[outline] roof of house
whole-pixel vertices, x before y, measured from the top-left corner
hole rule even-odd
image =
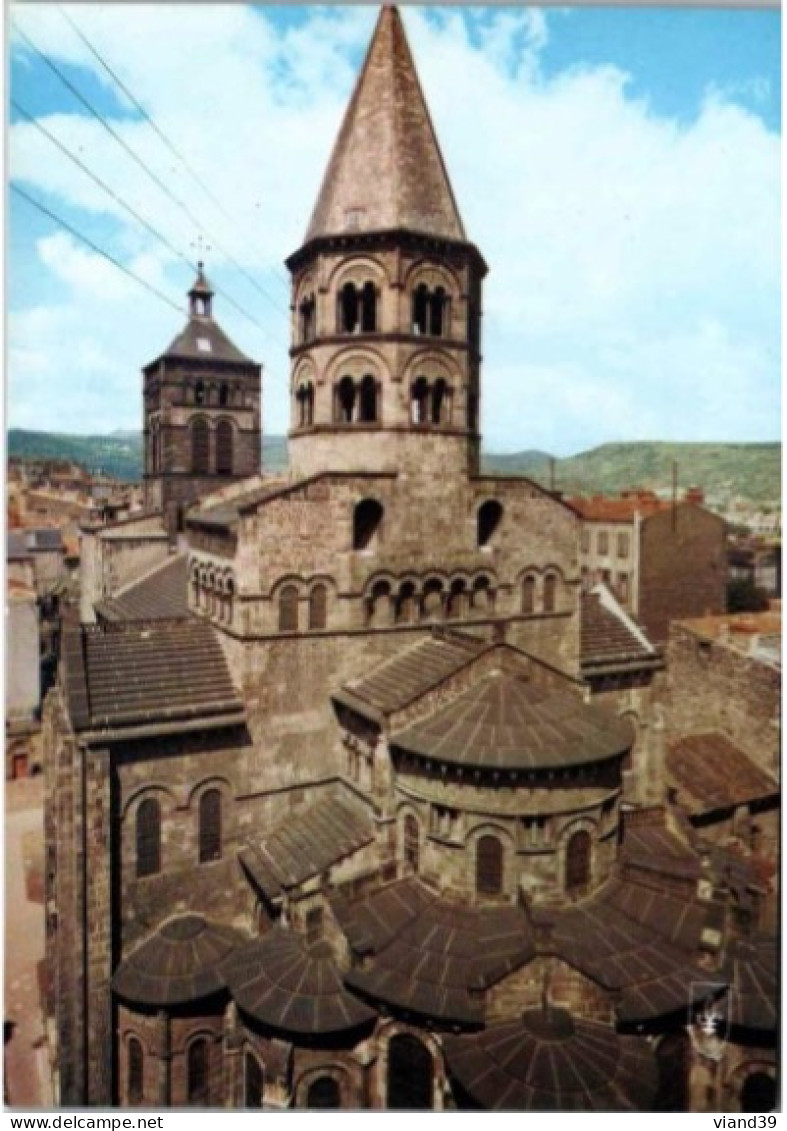
[[[234,999],[243,1011],[263,1024],[285,1032],[303,1035],[319,1035],[343,1032],[368,1022],[376,1016],[375,1011],[348,991],[343,984],[341,974],[335,963],[330,945],[323,941],[310,945],[302,935],[277,924],[265,935],[241,948],[224,963],[222,971]]]
[[[407,42],[400,16],[396,8],[386,4],[381,10],[368,52],[351,98],[330,159],[305,238],[305,243],[319,237],[395,229],[407,229],[453,240],[465,241],[465,233]],[[379,175],[368,176],[371,168]]]
[[[6,559],[10,561],[30,557],[37,552],[58,552],[63,550],[63,544],[62,533],[58,528],[23,528],[12,530],[7,533]]]
[[[578,496],[567,499],[568,504],[579,513],[584,520],[610,522],[632,522],[637,515],[645,516],[669,509],[672,505],[671,501],[661,499],[649,492],[641,492],[628,495],[624,497],[610,497],[604,496],[584,497]]]
[[[732,988],[730,993],[729,1020],[734,1025],[761,1031],[773,1031],[777,1025],[780,988],[779,979],[780,970],[779,949],[775,938],[757,935],[751,938],[731,940],[727,947],[725,971]]]
[[[111,622],[170,619],[188,616],[188,575],[186,554],[178,554],[159,563],[142,578],[137,580],[120,590],[113,596],[96,603],[95,610],[99,618]]]
[[[438,762],[490,770],[525,770],[566,768],[604,760],[620,755],[630,748],[633,738],[630,725],[602,707],[586,703],[572,692],[541,687],[528,680],[498,671],[482,676],[467,690],[429,716],[392,735],[391,746]]]
[[[78,730],[110,729],[227,715],[237,722],[244,705],[234,686],[222,648],[211,625],[195,618],[173,621],[139,622],[108,626],[64,626],[62,650],[65,670],[65,689],[73,727]]]
[[[443,1038],[449,1072],[483,1109],[495,1110],[546,1111],[651,1111],[658,1085],[658,1075],[654,1052],[646,1038],[620,1035],[609,1025],[574,1017],[562,1008],[531,1009],[516,1019],[492,1025],[478,1033]]]
[[[132,1002],[154,1006],[165,1006],[189,1003],[210,995],[224,988],[226,984],[219,965],[243,942],[240,933],[227,926],[209,921],[198,915],[189,914],[168,920],[120,963],[112,979],[112,988],[118,995]]]
[[[214,361],[226,361],[253,364],[252,360],[240,351],[212,317],[195,315],[190,318],[184,327],[176,336],[161,356],[165,358],[181,358],[198,361],[208,366]]]
[[[582,592],[580,605],[581,661],[583,668],[624,664],[629,666],[638,662],[650,662],[657,658],[657,652],[640,627],[620,607],[608,591],[600,592],[600,586],[593,590]]]
[[[299,811],[297,820],[286,819],[261,838],[249,841],[240,853],[241,860],[265,894],[273,898],[286,889],[297,886],[312,876],[320,873],[373,840],[374,834],[370,817],[364,809],[343,798],[325,797]]]
[[[368,706],[383,714],[389,714],[402,708],[457,671],[488,646],[487,642],[464,634],[440,632],[407,647],[375,668],[367,675],[345,684],[335,697],[352,705]]]
[[[769,774],[758,766],[726,736],[716,731],[685,736],[669,745],[666,761],[667,772],[672,780],[686,796],[683,802],[692,814],[733,807],[778,792],[778,784]]]

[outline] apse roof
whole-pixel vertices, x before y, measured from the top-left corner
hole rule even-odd
[[[629,725],[601,707],[584,703],[580,697],[568,691],[550,689],[502,672],[493,672],[480,678],[465,692],[426,718],[418,721],[392,736],[391,746],[438,762],[488,770],[557,770],[605,760],[622,754],[633,744]]]
[[[112,979],[112,988],[120,996],[137,1003],[155,1006],[183,1004],[204,998],[224,988],[226,984],[220,970],[220,964],[243,941],[240,933],[226,926],[211,922],[198,915],[190,914],[168,920],[120,963]]]
[[[398,10],[387,4],[381,10],[371,42],[332,153],[305,238],[305,243],[319,237],[395,229],[405,229],[462,242],[466,236],[412,58]]]

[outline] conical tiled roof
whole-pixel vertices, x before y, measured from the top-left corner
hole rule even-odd
[[[331,157],[306,236],[306,242],[319,237],[354,232],[406,229],[453,240],[466,240],[465,234],[397,8],[386,5],[381,11],[375,31]]]

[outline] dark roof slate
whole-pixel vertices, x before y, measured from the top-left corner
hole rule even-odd
[[[195,618],[174,621],[159,621],[107,626],[86,626],[64,633],[65,683],[72,723],[78,729],[102,729],[222,715],[237,715],[243,711],[243,703],[234,686],[221,646],[211,625]]]
[[[734,1025],[761,1031],[771,1031],[776,1029],[780,996],[779,973],[779,955],[776,938],[756,936],[749,939],[738,939],[730,942],[726,954],[725,973],[730,983],[729,1000],[729,1020]]]
[[[732,807],[774,794],[778,791],[778,786],[772,777],[759,767],[738,747],[723,734],[712,732],[686,736],[671,744],[667,754],[667,770],[676,785],[688,795],[684,803],[691,813],[697,813]]]
[[[622,617],[618,616],[601,602],[599,594],[594,592],[582,592],[580,606],[581,648],[580,652],[582,665],[611,664],[615,662],[624,663],[653,660],[657,653],[652,646],[647,649]]]
[[[364,810],[348,801],[332,797],[326,797],[292,814],[272,831],[258,840],[250,841],[241,851],[241,860],[266,895],[274,898],[284,889],[295,887],[371,842],[374,836],[372,822]]]
[[[196,1001],[224,989],[226,984],[221,973],[221,964],[243,941],[242,935],[229,927],[208,921],[198,915],[190,914],[169,920],[120,963],[112,979],[112,988],[119,996],[136,1003],[154,1006],[178,1005]]]
[[[170,619],[175,619],[188,616],[188,586],[187,555],[179,554],[158,565],[145,576],[126,587],[114,596],[97,603],[95,607],[96,613],[103,619],[109,622]]]
[[[450,1075],[484,1108],[492,1110],[550,1111],[651,1111],[658,1083],[654,1053],[644,1038],[619,1035],[609,1026],[572,1017],[566,1010],[551,1008],[545,1011],[529,1011],[514,1021],[493,1025],[478,1034],[444,1037],[444,1046]]]
[[[430,637],[420,640],[383,663],[362,678],[347,683],[342,690],[349,691],[352,696],[383,714],[389,714],[405,706],[457,671],[487,646],[485,641],[456,633],[436,633]]]
[[[208,366],[215,361],[255,364],[239,350],[213,318],[201,315],[190,317],[182,331],[175,337],[160,358],[181,358],[198,361]],[[209,348],[202,348],[199,343],[208,343]]]
[[[419,721],[392,736],[392,746],[435,761],[490,770],[511,770],[560,769],[605,760],[622,754],[631,746],[633,739],[629,725],[599,706],[586,704],[571,692],[540,687],[526,680],[497,671],[481,678],[467,691],[425,719]]]
[[[375,1016],[374,1011],[346,990],[329,945],[325,941],[309,946],[304,937],[277,924],[270,932],[240,949],[222,967],[233,998],[242,1010],[260,1022],[285,1032],[303,1035],[338,1033],[364,1024]]]

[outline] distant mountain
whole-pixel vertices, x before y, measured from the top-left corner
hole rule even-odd
[[[780,499],[781,471],[781,444],[775,443],[710,444],[697,443],[638,442],[603,445],[567,458],[553,458],[546,452],[530,450],[512,454],[485,453],[482,458],[483,471],[493,474],[528,476],[546,487],[552,486],[568,494],[615,494],[626,488],[639,487],[666,494],[671,491],[673,462],[677,462],[679,491],[691,486],[703,487],[710,501],[724,502],[735,496],[762,504]],[[35,459],[65,459],[80,463],[94,473],[99,471],[120,479],[135,480],[142,476],[142,434],[124,430],[105,436],[80,436],[11,429],[8,434],[8,456]],[[272,435],[263,439],[263,469],[275,474],[287,469],[287,438]]]

